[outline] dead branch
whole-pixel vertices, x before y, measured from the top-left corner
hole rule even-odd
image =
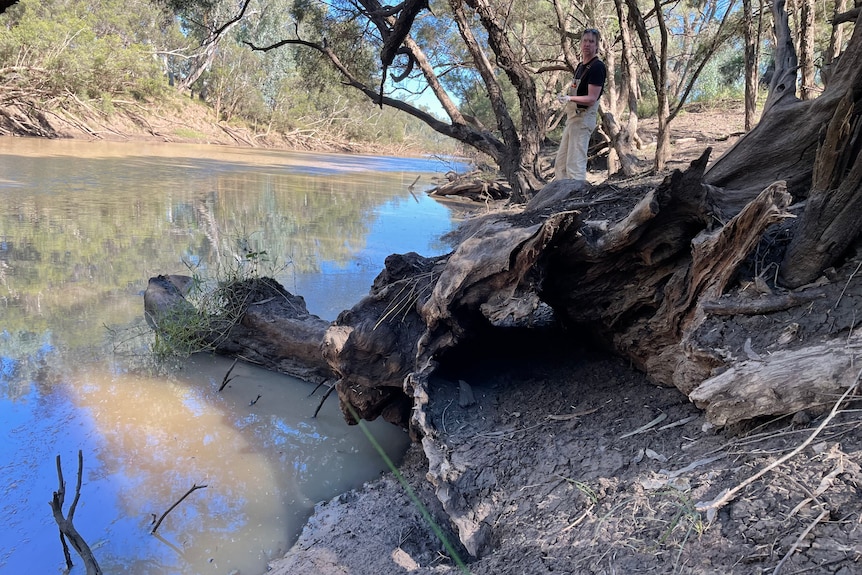
[[[222,391],[230,381],[232,381],[233,377],[230,377],[230,375],[239,360],[238,356],[234,361],[231,366],[226,373],[220,386],[218,392]]]
[[[183,501],[187,497],[194,491],[199,489],[206,488],[208,485],[200,485],[194,484],[190,489],[169,508],[164,512],[155,524],[152,530],[151,529],[151,534],[155,534],[160,525],[167,515]]]
[[[83,538],[77,531],[73,524],[74,515],[80,496],[82,481],[83,460],[82,451],[78,450],[78,464],[77,479],[74,499],[71,505],[67,516],[63,516],[63,507],[65,500],[65,483],[62,472],[61,457],[57,455],[56,460],[59,488],[53,494],[52,499],[49,503],[55,520],[59,528],[61,542],[63,546],[67,567],[71,569],[72,563],[66,542],[66,538],[81,557],[85,565],[87,575],[101,575],[102,571],[97,562],[90,548]]]
[[[327,391],[322,397],[312,417],[316,418],[324,403],[329,396],[336,387],[335,385],[331,385]]]
[[[734,300],[728,299],[705,302],[702,307],[705,312],[715,315],[757,315],[786,310],[826,296],[822,290],[808,290],[801,292],[791,292],[784,294],[765,297],[747,301]]]

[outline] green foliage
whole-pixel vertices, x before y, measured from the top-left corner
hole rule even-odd
[[[695,102],[707,103],[725,100],[739,100],[744,98],[744,62],[740,50],[729,47],[717,53],[707,64],[700,76],[696,89],[692,95],[691,100]]]
[[[0,65],[27,68],[28,72],[21,76],[21,83],[30,88],[38,87],[47,97],[68,94],[98,99],[103,95],[131,94],[141,97],[156,95],[158,89],[152,78],[160,73],[150,47],[142,43],[131,26],[139,21],[133,14],[147,14],[143,2],[93,4],[77,1],[67,3],[46,1],[24,0],[18,11],[10,16],[0,31]],[[118,33],[121,26],[125,26],[125,34]],[[126,20],[118,19],[118,15],[126,15]]]
[[[213,276],[209,276],[198,268],[192,268],[193,276],[184,300],[179,304],[152,319],[156,325],[151,346],[151,353],[155,366],[165,366],[198,352],[213,351],[217,346],[241,320],[246,311],[254,282],[263,281],[265,275],[274,276],[278,271],[266,251],[252,247],[249,238],[237,239],[240,256],[226,258],[215,267]]]
[[[168,74],[180,75],[188,73],[199,43],[207,38],[208,26],[217,27],[236,14],[237,3],[220,1],[162,1],[160,10],[146,0],[105,0],[95,3],[79,0],[24,0],[0,17],[0,67],[16,69],[12,79],[42,101],[72,99],[88,102],[107,115],[115,112],[114,98],[151,100],[170,105],[165,93]],[[252,39],[258,43],[273,43],[285,38],[285,13],[294,16],[300,33],[313,39],[325,35],[328,43],[345,56],[344,63],[361,79],[374,85],[379,68],[377,47],[364,42],[358,22],[339,20],[336,13],[311,0],[275,0],[251,5],[249,15],[220,40],[211,65],[193,86],[195,92],[203,95],[222,121],[241,121],[267,131],[300,132],[311,137],[442,148],[441,138],[423,123],[389,109],[381,110],[365,96],[345,86],[340,75],[321,54],[312,50],[287,48],[265,52],[253,52],[242,41]],[[194,133],[176,133],[181,137],[196,138]]]

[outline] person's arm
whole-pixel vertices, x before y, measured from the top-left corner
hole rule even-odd
[[[567,96],[567,100],[574,103],[588,107],[596,102],[599,98],[601,94],[602,88],[600,85],[588,84],[588,93],[585,95]]]

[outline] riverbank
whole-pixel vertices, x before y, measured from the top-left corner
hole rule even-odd
[[[471,385],[478,403],[465,409],[458,405],[458,383],[439,381],[431,403],[453,460],[464,464],[464,477],[458,494],[485,526],[489,553],[472,558],[459,543],[425,475],[427,463],[420,447],[415,444],[401,466],[401,474],[466,564],[463,570],[453,560],[404,489],[390,473],[356,491],[319,503],[293,549],[270,566],[274,575],[414,573],[431,574],[470,572],[476,575],[567,573],[571,574],[652,573],[733,574],[771,573],[783,560],[788,572],[853,573],[860,555],[859,491],[862,454],[859,416],[847,410],[831,421],[798,456],[782,464],[761,480],[751,483],[711,521],[694,506],[736,487],[813,436],[815,427],[785,418],[744,429],[717,431],[708,427],[700,411],[675,389],[656,387],[622,361],[580,346],[566,353],[552,346],[528,358],[490,358],[461,373]],[[816,536],[806,537],[806,528],[820,523]]]
[[[435,494],[426,474],[430,465],[421,446],[415,444],[399,469],[404,483],[389,475],[318,506],[293,549],[270,566],[276,574],[472,573],[476,575],[567,573],[575,574],[650,573],[728,574],[825,572],[849,575],[857,570],[862,554],[858,541],[862,531],[862,445],[858,402],[823,405],[818,409],[716,429],[680,391],[657,386],[625,362],[574,338],[542,341],[534,334],[494,354],[444,372],[430,387],[428,418],[439,432],[449,466],[445,489]],[[795,328],[799,344],[833,336],[862,298],[853,280],[859,262],[851,260],[831,274],[821,302],[778,314],[719,318],[709,323],[715,345],[733,355],[769,353]],[[717,157],[742,134],[742,115],[722,110],[684,114],[676,124],[674,158],[669,168],[682,167],[709,146]],[[459,380],[468,383],[477,401],[461,405]],[[463,512],[454,518],[443,511],[440,500]],[[410,491],[433,518],[428,522]],[[458,539],[480,550],[472,556]],[[443,544],[434,529],[442,531],[450,548]],[[739,284],[736,295],[749,288]]]
[[[0,107],[0,135],[82,139],[87,140],[162,143],[185,143],[316,152],[343,153],[411,157],[427,155],[428,151],[418,142],[389,143],[385,142],[354,142],[334,137],[323,130],[294,130],[284,133],[261,127],[219,121],[211,107],[204,103],[176,93],[164,98],[161,102],[144,105],[136,101],[114,100],[107,111],[78,100],[73,108],[57,109],[42,107],[36,102],[18,102]]]

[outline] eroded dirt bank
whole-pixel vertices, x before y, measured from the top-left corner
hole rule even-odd
[[[460,547],[425,476],[428,464],[418,445],[412,448],[401,468],[404,477],[441,526],[472,574],[610,573],[857,573],[862,555],[862,445],[858,413],[845,408],[811,439],[826,414],[806,423],[802,415],[720,432],[709,429],[701,413],[676,389],[656,387],[619,360],[573,340],[537,346],[528,359],[511,349],[457,372],[473,389],[477,404],[460,408],[458,383],[443,376],[433,388],[432,414],[450,449],[452,461],[465,467],[458,485],[464,503],[483,513],[489,552],[477,560]],[[286,558],[271,564],[276,574],[461,573],[396,480],[389,475],[320,505]],[[810,439],[802,451],[744,489],[718,512],[712,523],[694,507],[736,486]]]

